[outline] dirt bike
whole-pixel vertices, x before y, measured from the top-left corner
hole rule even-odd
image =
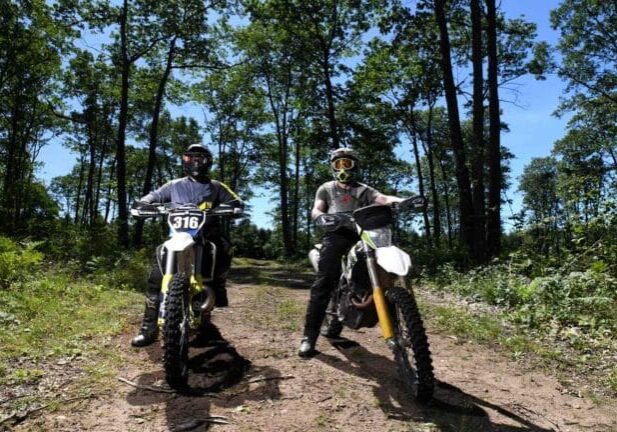
[[[398,214],[423,209],[426,205],[426,198],[419,196],[404,200],[394,207],[383,205],[372,205],[356,209],[353,214],[345,213],[324,214],[317,219],[316,225],[327,231],[334,231],[345,227],[355,229],[361,238],[342,259],[340,280],[332,295],[321,334],[331,338],[339,337],[344,326],[354,329],[373,327],[379,322],[384,339],[394,355],[399,373],[407,389],[418,402],[425,403],[432,398],[435,382],[429,345],[423,323],[415,299],[412,287],[408,283],[407,276],[411,268],[410,256],[393,244],[393,229],[397,223]],[[309,252],[309,258],[316,272],[318,268],[320,244]]]
[[[166,215],[171,237],[157,250],[157,262],[163,275],[160,299],[158,325],[162,331],[163,359],[166,380],[171,387],[178,388],[186,386],[188,378],[188,353],[190,332],[199,328],[205,316],[211,312],[215,304],[215,294],[207,284],[213,280],[216,263],[216,245],[204,239],[203,232],[207,218],[221,216],[233,217],[241,215],[243,209],[222,205],[211,209],[201,208],[195,205],[150,204],[131,209],[131,214],[138,219]],[[202,269],[203,253],[207,254],[208,269]]]

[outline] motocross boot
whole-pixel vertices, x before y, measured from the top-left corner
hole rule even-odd
[[[336,307],[332,300],[331,300],[326,311],[326,318],[323,323],[320,332],[321,335],[327,338],[332,339],[339,338],[341,333],[343,329],[343,325],[341,321],[340,322],[336,313]]]
[[[214,279],[211,286],[215,294],[215,306],[219,308],[228,306],[228,300],[226,286],[226,274],[219,276]]]
[[[321,329],[320,334],[325,337],[330,339],[334,339],[339,338],[343,329],[343,324],[334,317],[327,325],[323,325]]]
[[[156,340],[158,333],[158,301],[153,301],[147,298],[144,314],[143,323],[137,336],[132,339],[131,344],[136,347],[144,347],[152,344]]]
[[[310,358],[316,355],[317,351],[315,348],[316,338],[307,336],[304,336],[301,341],[301,343],[298,352],[298,356],[305,359]]]

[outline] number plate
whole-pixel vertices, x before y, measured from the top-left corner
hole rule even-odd
[[[172,230],[177,231],[188,231],[195,230],[199,229],[203,222],[205,218],[205,214],[200,211],[181,211],[170,213],[168,219],[168,223]]]

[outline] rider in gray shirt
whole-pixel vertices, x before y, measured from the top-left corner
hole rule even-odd
[[[385,205],[402,201],[402,198],[382,194],[375,189],[357,181],[359,174],[359,160],[356,152],[349,148],[339,148],[331,153],[330,162],[334,180],[325,183],[318,188],[311,216],[314,220],[327,213],[351,212],[361,207],[373,204],[380,204]],[[328,232],[323,236],[318,265],[318,272],[315,281],[311,287],[310,297],[306,312],[304,333],[298,353],[300,357],[307,358],[316,354],[315,345],[331,294],[339,279],[341,268],[341,258],[359,239],[358,235],[353,229],[342,228],[332,232]],[[326,337],[331,336],[326,333]]]
[[[194,204],[206,208],[212,208],[223,204],[242,208],[243,204],[239,197],[224,183],[210,179],[209,174],[212,163],[212,154],[207,148],[200,144],[192,144],[187,148],[182,158],[185,177],[170,181],[158,189],[142,197],[134,206],[138,207],[153,203]],[[213,280],[211,284],[214,292],[217,307],[224,307],[228,305],[227,293],[225,288],[226,278],[231,262],[230,247],[228,239],[222,234],[218,226],[218,218],[207,217],[206,223],[209,227],[204,230],[205,238],[216,245],[216,266]],[[159,298],[162,281],[162,273],[158,263],[154,264],[148,279],[148,285],[143,323],[138,335],[132,339],[132,346],[142,347],[149,345],[155,341],[158,331],[157,318],[158,320]],[[204,320],[204,328],[200,331],[212,330],[208,320]],[[208,255],[203,253],[204,260]],[[206,263],[201,267],[206,268]]]

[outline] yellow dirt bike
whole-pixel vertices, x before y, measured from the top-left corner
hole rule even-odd
[[[342,271],[339,283],[332,295],[322,332],[326,337],[335,338],[339,336],[344,326],[354,329],[373,327],[379,323],[384,339],[394,355],[400,376],[406,388],[419,403],[426,403],[432,398],[435,382],[429,345],[421,316],[416,303],[413,291],[406,278],[411,268],[411,260],[408,254],[393,244],[392,227],[396,225],[398,213],[421,210],[426,206],[426,198],[419,196],[404,200],[395,207],[383,205],[372,205],[357,209],[352,213],[339,213],[322,215],[316,222],[318,226],[327,231],[333,231],[344,227],[356,229],[361,238],[342,259]],[[308,253],[316,272],[318,267],[320,244]]]

